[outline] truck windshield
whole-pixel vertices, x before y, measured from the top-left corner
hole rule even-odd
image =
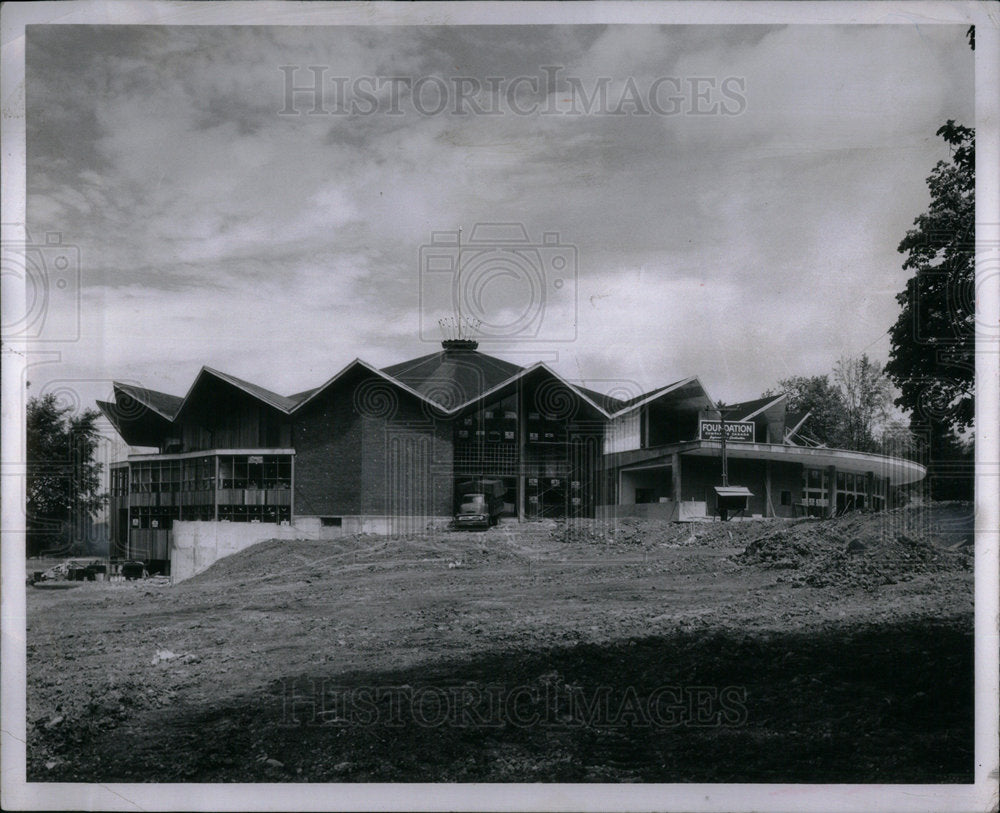
[[[463,495],[463,508],[466,504],[475,505],[485,505],[485,496],[480,493],[474,493],[472,494],[467,494]]]

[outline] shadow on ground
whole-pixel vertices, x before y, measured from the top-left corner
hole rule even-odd
[[[964,783],[973,781],[973,641],[971,617],[865,626],[829,626],[816,633],[682,632],[603,645],[576,643],[542,651],[509,652],[460,661],[438,661],[399,671],[292,675],[210,709],[187,705],[166,709],[138,709],[123,720],[34,730],[32,751],[48,756],[28,763],[30,781],[170,782],[287,781],[801,782]]]

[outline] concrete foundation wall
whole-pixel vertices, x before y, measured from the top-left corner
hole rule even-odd
[[[617,505],[603,505],[595,507],[595,518],[606,521],[616,519],[629,518],[671,520],[678,520],[678,506],[672,501],[654,503]]]
[[[170,553],[170,570],[172,583],[178,583],[205,570],[218,560],[270,539],[331,539],[363,533],[385,535],[423,531],[429,527],[443,529],[452,521],[452,516],[420,517],[366,516],[343,516],[341,526],[323,526],[320,517],[297,517],[291,526],[266,523],[219,522],[209,521],[174,521]]]
[[[429,527],[444,528],[454,519],[449,515],[429,516],[400,516],[354,515],[340,517],[341,526],[323,525],[320,517],[296,517],[294,521],[295,527],[305,531],[299,538],[333,539],[361,533],[384,535],[422,531]]]
[[[268,539],[288,539],[319,538],[307,528],[268,523],[219,522],[208,521],[176,521],[173,525],[170,558],[171,581],[176,584],[205,570],[219,559],[231,555]]]

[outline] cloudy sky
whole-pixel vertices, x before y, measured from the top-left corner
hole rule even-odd
[[[318,385],[356,356],[381,367],[437,349],[437,318],[454,314],[454,279],[430,265],[432,234],[462,228],[468,266],[463,312],[481,315],[495,336],[480,349],[523,364],[542,358],[563,375],[598,389],[648,388],[696,373],[714,396],[729,401],[755,397],[783,376],[829,372],[840,355],[866,352],[884,361],[905,273],[895,246],[929,201],[924,178],[948,150],[934,132],[947,118],[973,124],[973,57],[960,26],[565,26],[428,28],[37,26],[27,29],[28,227],[36,244],[53,232],[79,256],[79,289],[52,290],[45,328],[61,359],[33,371],[33,392],[66,380],[88,401],[109,395],[112,378],[182,395],[205,364],[286,394]],[[477,231],[482,252],[472,251],[474,226],[518,222],[526,234],[520,254],[500,254],[492,232]],[[319,76],[322,95],[286,92]]]

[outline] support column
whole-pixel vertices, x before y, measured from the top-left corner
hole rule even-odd
[[[518,435],[518,462],[517,466],[518,476],[517,513],[519,523],[525,521],[525,507],[526,499],[525,494],[527,481],[526,464],[526,433],[527,415],[525,409],[525,402],[523,389],[520,383],[517,390]]]
[[[128,466],[128,485],[126,501],[126,559],[131,561],[132,557],[132,546],[131,542],[132,538],[132,519],[131,510],[132,506],[131,497],[132,491],[131,487],[132,483],[132,474],[131,463]]]
[[[680,507],[682,500],[682,480],[680,454],[675,452],[671,456],[672,494],[676,509],[676,516],[680,519]]]
[[[869,471],[865,473],[865,510],[868,511],[872,510],[874,472]]]
[[[837,474],[835,466],[829,466],[826,470],[825,477],[829,478],[829,487],[825,489],[827,498],[827,506],[824,512],[824,516],[828,518],[834,516],[836,510],[837,496]]]
[[[214,513],[214,521],[218,522],[219,514],[219,456],[217,453],[214,457],[214,472],[213,491]]]
[[[772,460],[765,460],[765,504],[764,517],[773,517],[775,514],[773,509],[772,494]]]
[[[293,525],[294,515],[295,487],[295,455],[292,453],[290,460],[290,473],[289,496],[289,526]]]

